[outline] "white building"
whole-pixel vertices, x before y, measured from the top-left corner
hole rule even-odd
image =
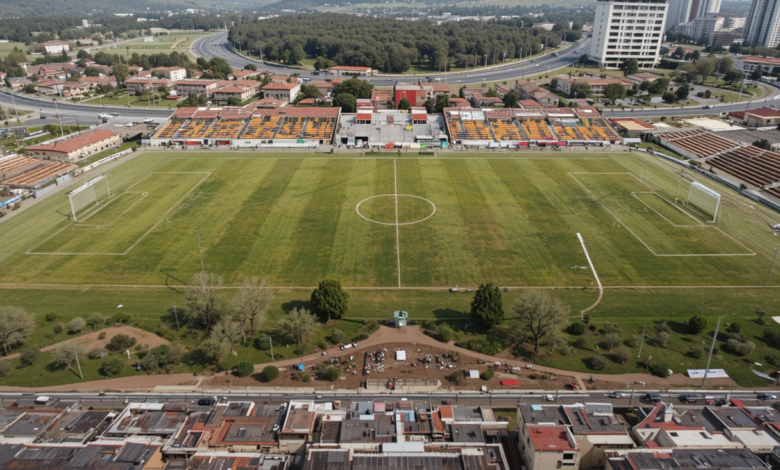
[[[755,46],[776,47],[780,41],[780,0],[753,0],[744,28],[744,39],[745,45]]]
[[[746,18],[728,17],[726,25],[726,29],[735,29],[744,27],[746,22]]]
[[[697,41],[704,40],[708,42],[713,33],[722,29],[725,19],[722,17],[703,17],[701,18],[696,18],[691,22],[681,25],[679,29],[681,34]]]
[[[45,53],[50,54],[60,54],[64,51],[70,51],[68,42],[64,41],[50,41],[42,43]]]
[[[631,58],[636,59],[641,67],[653,67],[658,61],[668,6],[665,0],[599,0],[597,4],[589,58],[607,68],[619,68],[624,61]]]
[[[668,31],[678,25],[687,23],[690,15],[692,4],[692,0],[669,0],[667,18],[665,26],[665,30]]]
[[[694,0],[693,3],[696,9],[692,8],[692,13],[696,14],[691,19],[704,17],[710,14],[719,14],[721,6],[721,0]]]

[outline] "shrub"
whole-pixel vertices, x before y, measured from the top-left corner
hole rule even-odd
[[[726,343],[726,350],[736,355],[743,356],[748,356],[754,352],[755,348],[755,344],[750,341],[742,342],[735,339],[729,339]]]
[[[363,341],[368,339],[369,338],[369,334],[368,334],[364,332],[361,333],[355,337],[355,341]]]
[[[331,343],[335,344],[339,344],[343,342],[344,340],[345,335],[343,331],[339,329],[334,329],[329,336],[329,339]]]
[[[105,361],[99,369],[99,373],[107,377],[112,377],[120,374],[124,368],[124,364],[122,360],[117,357],[113,357]]]
[[[696,347],[692,347],[694,348],[688,348],[687,352],[685,353],[690,357],[696,359],[700,359],[702,358],[704,354],[704,350],[702,348]]]
[[[586,314],[582,316],[582,322],[587,325],[590,323],[591,318],[589,314]]]
[[[437,339],[442,342],[449,343],[450,341],[457,340],[458,336],[456,332],[447,324],[441,324],[436,329],[437,335]]]
[[[379,323],[375,320],[370,320],[368,321],[364,321],[364,328],[369,334],[374,332],[378,330],[380,327]]]
[[[46,322],[52,322],[57,319],[58,315],[55,313],[49,313],[45,314],[44,318]]]
[[[613,333],[607,333],[604,337],[604,342],[606,347],[608,351],[612,351],[613,348],[620,343],[620,338],[617,333],[611,332]]]
[[[670,334],[671,332],[671,327],[665,321],[662,321],[657,323],[654,326],[656,333],[665,333]]]
[[[689,330],[691,334],[698,334],[702,332],[706,329],[708,323],[706,318],[699,315],[695,315],[690,318],[687,324]]]
[[[105,339],[106,335],[106,333],[105,332],[101,332],[98,336],[98,340],[102,340]]]
[[[630,360],[631,355],[629,351],[625,349],[620,349],[614,353],[613,357],[615,361],[623,365],[627,364]]]
[[[4,377],[10,374],[12,370],[12,366],[9,360],[4,360],[0,362],[0,376]]]
[[[494,375],[494,374],[492,370],[486,370],[480,374],[480,378],[483,380],[487,381],[492,379]]]
[[[578,337],[573,343],[575,347],[582,349],[584,349],[588,347],[588,342],[587,338],[583,337]]]
[[[619,325],[610,323],[605,323],[602,328],[603,333],[605,334],[616,333],[620,333],[621,329]]]
[[[266,336],[260,336],[262,337],[257,337],[253,339],[253,344],[255,348],[262,351],[266,351],[270,350],[270,342]]]
[[[648,369],[651,374],[664,378],[669,376],[669,366],[662,362],[656,362],[649,366]]]
[[[726,331],[729,333],[740,333],[741,331],[741,327],[739,323],[733,322],[727,326]]]
[[[55,334],[59,334],[63,332],[64,330],[65,329],[63,324],[61,323],[57,323],[56,325],[55,323],[53,330]]]
[[[146,371],[152,371],[156,370],[159,366],[159,359],[156,355],[149,353],[142,358],[140,362],[141,368]]]
[[[504,345],[499,341],[490,341],[486,339],[472,339],[463,344],[458,345],[467,349],[483,354],[490,355],[495,355],[503,351]]]
[[[124,334],[118,334],[113,336],[109,342],[106,347],[109,351],[122,352],[136,345],[137,341],[135,338]]]
[[[254,364],[244,361],[236,365],[235,370],[235,374],[240,377],[247,377],[251,375],[254,371]]]
[[[307,374],[306,374],[302,376],[301,379],[302,382],[306,383],[310,381],[310,376]]]
[[[660,332],[657,337],[655,341],[658,346],[662,347],[666,347],[672,339],[671,335],[670,334],[665,332]]]
[[[588,329],[591,331],[596,331],[597,327],[596,325],[591,323],[591,324],[588,325]]]
[[[76,317],[68,323],[68,331],[73,334],[81,332],[86,325],[86,321],[80,317]]]
[[[609,364],[606,359],[600,356],[592,356],[586,360],[586,366],[590,369],[596,371],[603,371],[609,369]]]
[[[93,347],[88,353],[88,358],[93,360],[106,358],[108,356],[108,352],[106,349],[99,347]]]
[[[584,323],[580,322],[574,322],[576,323],[572,323],[567,329],[567,332],[572,335],[578,336],[583,334],[587,331],[587,327]]]
[[[455,383],[456,384],[460,384],[464,377],[463,372],[459,370],[455,370],[449,377],[449,380]]]
[[[27,347],[20,355],[20,363],[25,366],[30,366],[34,364],[40,352],[40,350],[36,347]]]
[[[632,335],[632,336],[625,340],[624,343],[626,346],[631,347],[631,348],[636,347],[640,344],[641,340],[640,336],[638,335]]]
[[[333,382],[339,379],[341,375],[341,370],[336,367],[327,367],[321,372],[320,376],[322,380],[329,381]]]
[[[269,382],[275,380],[279,375],[279,371],[277,367],[272,365],[269,365],[264,368],[262,372],[263,378],[265,382]],[[309,376],[304,376],[307,377]]]
[[[767,355],[765,358],[770,364],[776,367],[780,364],[780,357],[779,357],[775,355]]]

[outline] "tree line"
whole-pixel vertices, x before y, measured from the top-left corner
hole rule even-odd
[[[489,64],[541,52],[545,47],[556,48],[567,31],[547,31],[516,20],[483,22],[467,21],[438,24],[426,21],[416,22],[328,13],[290,15],[238,25],[230,29],[229,40],[243,50],[270,60],[291,64],[300,64],[306,57],[327,59],[339,65],[368,66],[383,72],[400,73],[409,70],[413,64],[425,65],[434,70],[454,65],[457,61],[464,66],[483,65],[486,59]],[[579,37],[579,32],[571,31],[573,37]]]

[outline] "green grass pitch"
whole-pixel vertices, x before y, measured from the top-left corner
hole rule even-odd
[[[0,284],[78,284],[157,285],[186,283],[200,268],[196,229],[200,231],[205,270],[222,274],[230,285],[249,275],[267,277],[273,286],[314,286],[323,278],[339,279],[346,286],[385,287],[441,287],[489,282],[512,286],[593,286],[594,280],[576,235],[580,233],[605,286],[763,286],[778,239],[768,227],[780,217],[706,180],[699,180],[725,196],[721,221],[714,226],[674,199],[679,180],[674,165],[636,153],[601,153],[465,154],[442,157],[376,157],[246,153],[148,152],[114,169],[109,177],[113,196],[73,223],[66,193],[60,193],[0,224]]]

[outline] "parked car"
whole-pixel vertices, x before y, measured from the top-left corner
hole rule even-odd
[[[776,400],[777,396],[773,394],[764,393],[760,393],[756,396],[758,400]]]
[[[641,397],[641,400],[648,403],[656,403],[661,402],[662,398],[661,394],[657,393],[647,393]]]
[[[197,403],[200,406],[212,406],[216,404],[217,402],[217,398],[215,397],[203,397],[205,398],[200,398]]]

